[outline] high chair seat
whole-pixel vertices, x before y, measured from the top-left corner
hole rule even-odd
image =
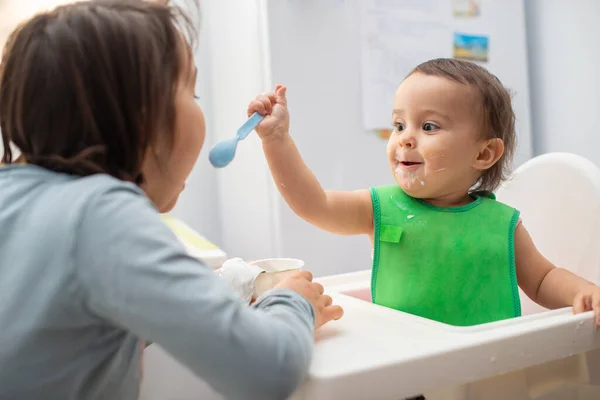
[[[496,191],[497,199],[521,211],[522,221],[540,252],[553,263],[595,283],[600,283],[600,169],[587,159],[573,154],[563,153],[550,153],[535,158],[525,163],[514,172],[511,178]],[[537,305],[521,292],[522,311],[524,315],[546,310]]]

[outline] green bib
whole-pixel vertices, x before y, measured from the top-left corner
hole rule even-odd
[[[374,303],[433,320],[457,326],[469,326],[516,317],[521,314],[514,255],[514,233],[519,217],[518,211],[490,198],[475,196],[473,203],[457,208],[440,208],[408,196],[398,185],[371,188],[374,216],[374,248],[371,291]]]

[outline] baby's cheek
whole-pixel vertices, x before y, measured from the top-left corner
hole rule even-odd
[[[425,167],[426,165],[425,171],[426,175],[431,175],[439,173],[446,170],[447,166],[446,165],[446,158],[444,153],[432,153],[430,154],[424,154],[423,156],[425,160]]]
[[[394,146],[392,146],[388,141],[388,144],[386,148],[386,154],[389,162],[392,162],[394,159],[395,161],[395,151]]]

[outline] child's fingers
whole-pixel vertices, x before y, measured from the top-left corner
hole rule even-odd
[[[325,294],[320,296],[317,300],[317,305],[316,303],[317,310],[315,311],[321,310],[321,311],[332,305],[333,301],[331,297],[331,296]]]
[[[299,273],[298,271],[298,276],[307,280],[310,282],[312,282],[313,278],[313,276],[311,272],[309,271],[300,271]]]
[[[324,286],[318,283],[312,283],[314,288],[315,288],[319,295],[323,295],[324,291]]]
[[[344,314],[344,310],[341,306],[335,305],[337,306],[332,306],[333,308],[332,312],[333,316],[333,319],[337,321],[338,320],[342,318]]]
[[[332,296],[327,295],[323,295],[321,300],[324,307],[328,307],[332,305],[333,301],[331,297]]]
[[[331,305],[326,307],[321,311],[323,321],[323,325],[333,320],[338,320],[342,318],[344,313],[344,311],[341,306],[337,305]]]

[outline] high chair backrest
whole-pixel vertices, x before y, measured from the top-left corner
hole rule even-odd
[[[553,263],[596,283],[600,283],[600,169],[590,161],[577,155],[565,153],[550,153],[533,158],[517,169],[509,180],[502,185],[496,192],[497,199],[521,211],[522,220],[540,252]],[[542,307],[536,305],[521,292],[522,311],[524,315],[542,311]]]

